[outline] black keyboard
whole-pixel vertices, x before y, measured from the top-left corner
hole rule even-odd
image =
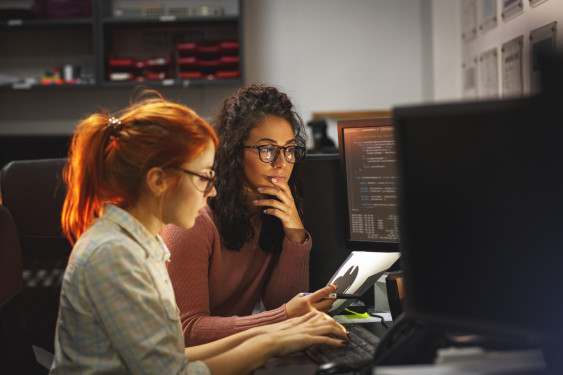
[[[353,366],[361,366],[370,362],[374,357],[375,351],[381,339],[366,328],[359,324],[345,324],[350,341],[346,347],[337,347],[326,345],[317,345],[309,348],[305,353],[314,361],[321,364],[329,362],[335,362],[342,363]]]

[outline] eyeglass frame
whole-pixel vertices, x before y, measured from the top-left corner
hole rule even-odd
[[[204,190],[200,190],[192,180],[192,184],[193,184],[195,189],[207,195],[209,194],[215,185],[216,177],[215,173],[212,169],[211,171],[214,175],[211,177],[205,176],[185,169],[178,167],[173,167],[171,168],[177,169],[186,174],[199,177],[207,181],[207,184]]]
[[[283,149],[283,153],[285,161],[291,164],[295,164],[295,163],[302,159],[291,162],[287,160],[286,151],[288,148],[292,148],[302,150],[304,156],[306,148],[305,147],[294,145],[284,146],[280,146],[268,144],[268,145],[253,146],[247,145],[243,145],[242,148],[246,148],[257,149],[259,157],[261,162],[265,163],[270,164],[275,162],[279,156],[281,150]],[[272,161],[266,161],[262,160],[261,151],[263,147],[271,147],[276,148],[277,151]]]

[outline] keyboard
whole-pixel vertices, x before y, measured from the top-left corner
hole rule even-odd
[[[366,328],[359,324],[345,324],[350,341],[346,347],[337,347],[326,345],[318,345],[310,347],[306,352],[307,356],[317,363],[321,364],[329,362],[337,362],[352,366],[361,366],[370,362],[374,357],[375,352],[380,341],[380,338]]]

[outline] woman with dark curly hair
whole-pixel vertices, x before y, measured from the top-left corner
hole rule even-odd
[[[220,141],[215,163],[217,196],[211,197],[194,227],[188,230],[171,225],[165,227],[161,234],[171,253],[168,269],[178,303],[186,345],[195,345],[212,341],[240,331],[302,315],[314,309],[327,311],[332,301],[326,298],[336,288],[331,285],[305,297],[297,294],[308,290],[308,269],[311,240],[301,221],[302,189],[299,177],[301,161],[305,155],[305,132],[303,123],[287,95],[272,87],[261,85],[253,85],[239,91],[225,101],[213,125]],[[254,307],[261,301],[267,311],[252,315]]]

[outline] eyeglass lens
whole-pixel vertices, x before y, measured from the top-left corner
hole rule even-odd
[[[214,185],[215,181],[214,175],[211,177],[207,177],[188,171],[183,171],[191,175],[193,183],[197,190],[204,193],[204,195],[207,195],[212,189]]]
[[[301,156],[301,149],[293,146],[285,147],[286,148],[270,145],[259,147],[260,157],[263,162],[270,163],[275,161],[279,155],[281,148],[284,152],[284,156],[285,160],[289,163],[295,163]]]
[[[197,179],[200,180],[200,184],[202,185],[203,189],[200,190],[203,191],[206,196],[213,188],[215,181],[214,175],[213,177],[207,178],[205,179],[200,177],[200,178]]]
[[[214,180],[207,180],[207,182],[204,191],[204,195],[205,195],[209,194],[212,189],[214,185]]]

